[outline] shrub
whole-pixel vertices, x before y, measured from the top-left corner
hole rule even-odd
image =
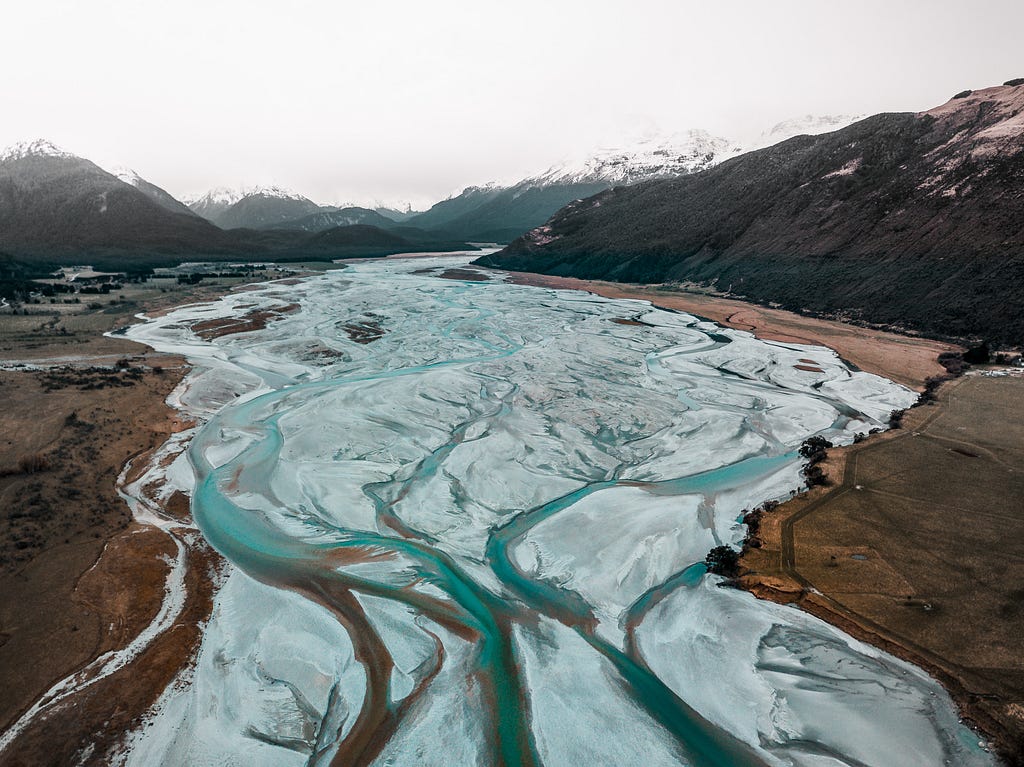
[[[709,551],[705,558],[705,564],[709,572],[728,577],[734,577],[738,574],[739,554],[732,547],[723,545],[715,547]]]
[[[833,447],[833,443],[818,434],[805,440],[799,448],[799,453],[809,461],[801,469],[809,487],[828,484],[827,478],[824,472],[818,464],[827,459],[827,449]]]
[[[961,375],[969,368],[969,364],[964,360],[963,354],[956,352],[943,352],[938,357],[939,364],[943,366],[950,375],[955,377]]]
[[[833,447],[833,443],[819,435],[815,435],[804,440],[799,449],[800,455],[811,460],[813,463],[824,459],[826,449]]]
[[[963,360],[968,363],[975,364],[984,364],[990,361],[990,350],[987,342],[983,342],[968,349],[963,355]]]

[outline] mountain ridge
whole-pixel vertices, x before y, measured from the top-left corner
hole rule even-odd
[[[779,302],[787,308],[825,313],[948,336],[981,336],[1016,342],[1024,340],[1024,321],[1017,310],[1024,294],[1024,86],[999,86],[963,94],[925,113],[882,113],[820,136],[803,136],[733,158],[698,174],[613,189],[564,207],[549,220],[480,263],[508,269],[631,282],[698,282],[751,300]]]

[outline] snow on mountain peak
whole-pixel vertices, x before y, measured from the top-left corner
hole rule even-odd
[[[862,119],[865,115],[807,115],[788,119],[778,123],[769,130],[762,133],[755,149],[770,146],[800,135],[817,135],[838,130]]]
[[[184,202],[190,206],[201,204],[228,207],[246,198],[255,196],[306,201],[306,197],[278,186],[258,186],[232,187],[220,187],[214,188],[201,195],[195,195],[184,198]]]
[[[45,139],[37,139],[33,141],[20,142],[9,147],[0,154],[0,161],[4,161],[34,157],[49,157],[73,159],[77,156],[65,151]]]
[[[251,189],[244,194],[245,197],[254,196],[258,196],[303,201],[307,201],[308,198],[279,186],[271,185],[269,186],[258,186]]]
[[[182,200],[185,204],[190,206],[201,203],[223,206],[230,206],[237,202],[249,194],[248,190],[241,188],[218,187],[210,190],[204,194],[186,197]]]
[[[110,173],[123,182],[135,187],[139,187],[144,181],[135,170],[122,166],[111,169]]]
[[[694,129],[668,135],[646,136],[623,146],[600,148],[586,157],[561,163],[529,181],[536,184],[596,183],[629,184],[646,179],[688,174],[705,169],[741,151],[735,143],[702,130]]]

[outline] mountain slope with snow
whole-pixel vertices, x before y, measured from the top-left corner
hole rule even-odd
[[[410,225],[428,229],[442,229],[453,236],[470,240],[506,242],[543,223],[561,207],[613,187],[698,173],[751,149],[739,142],[694,129],[666,136],[650,136],[616,147],[605,147],[554,166],[543,172],[509,186],[489,185],[481,187],[469,187],[460,194],[439,203],[426,212],[408,219]],[[800,135],[816,134],[842,127],[855,119],[843,116],[807,116],[780,123],[762,136],[757,145],[773,144]]]
[[[223,229],[248,228],[255,229],[277,227],[289,221],[320,211],[319,205],[303,196],[280,187],[270,186],[256,188],[246,191],[234,202],[215,213],[211,213],[211,220]],[[230,195],[224,195],[225,202],[230,199]]]
[[[143,178],[131,168],[117,167],[110,172],[122,181],[134,187],[165,209],[175,213],[183,213],[189,215],[196,215],[189,207],[161,188]]]
[[[215,248],[220,246],[223,233],[211,224],[187,212],[175,212],[160,204],[145,192],[84,159],[42,140],[16,145],[0,154],[0,247],[21,257],[48,254],[80,253],[84,249],[99,248],[157,250],[168,248]]]
[[[183,201],[192,212],[212,222],[223,212],[243,198],[247,192],[242,189],[236,189],[225,187],[220,187],[211,190],[202,195],[194,197],[187,197]]]
[[[1015,344],[1024,342],[1024,242],[1024,86],[1024,82],[959,94],[947,103],[923,113],[878,114],[833,132],[798,137],[734,158],[702,173],[613,189],[568,207],[484,262],[490,266],[587,278],[640,282],[689,281],[709,283],[732,293],[785,306],[962,337],[979,336]]]

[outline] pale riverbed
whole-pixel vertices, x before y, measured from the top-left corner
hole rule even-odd
[[[187,489],[200,531],[231,562],[194,669],[182,676],[131,740],[124,762],[137,765],[475,764],[620,765],[991,765],[939,685],[918,669],[853,639],[797,609],[761,602],[694,567],[713,546],[742,540],[741,511],[799,488],[799,443],[815,433],[846,443],[914,401],[913,393],[882,378],[850,370],[828,349],[765,341],[641,302],[501,283],[444,280],[423,270],[462,266],[468,257],[370,261],[288,285],[270,284],[208,304],[182,308],[131,329],[128,337],[189,358],[194,367],[174,403],[201,422],[187,452],[164,468],[169,488]],[[261,330],[203,341],[188,329],[192,323],[299,304]]]

